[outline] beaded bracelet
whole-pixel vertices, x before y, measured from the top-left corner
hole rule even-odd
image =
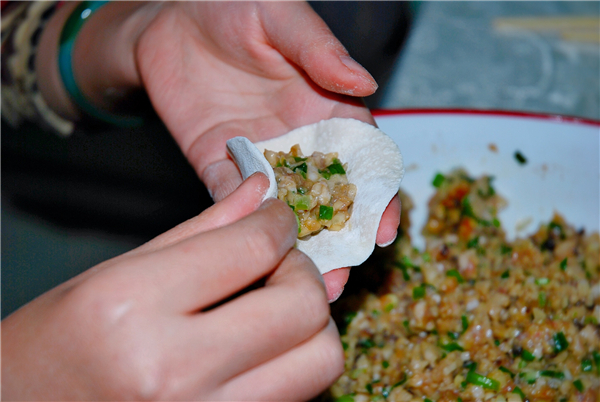
[[[122,127],[136,127],[143,124],[143,118],[135,116],[119,116],[99,109],[90,103],[84,96],[77,84],[73,72],[73,66],[72,62],[74,43],[79,32],[87,19],[97,10],[110,1],[82,1],[71,14],[65,24],[62,30],[59,43],[58,65],[61,78],[68,93],[73,101],[85,112],[92,117],[101,121]]]

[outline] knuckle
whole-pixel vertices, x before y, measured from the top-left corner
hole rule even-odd
[[[283,253],[280,240],[278,237],[276,232],[262,227],[248,232],[247,236],[244,237],[244,252],[248,252],[248,257],[253,263],[268,260],[278,260],[282,257]]]

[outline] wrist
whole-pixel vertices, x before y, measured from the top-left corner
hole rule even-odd
[[[72,58],[73,75],[83,96],[96,108],[112,112],[119,103],[126,99],[131,92],[141,87],[141,83],[135,67],[134,52],[137,26],[133,17],[144,4],[140,2],[110,2],[93,13],[81,28],[78,33],[73,47]]]
[[[109,2],[92,13],[75,34],[71,57],[72,76],[78,89],[87,102],[95,108],[111,113],[133,92],[141,88],[141,82],[135,65],[134,52],[135,44],[147,21],[151,20],[145,8],[146,4],[141,2]],[[73,101],[66,89],[58,68],[59,40],[67,20],[80,3],[67,2],[58,11],[43,32],[38,53],[36,57],[36,67],[40,90],[50,107],[65,117],[77,121],[81,116],[81,109]]]

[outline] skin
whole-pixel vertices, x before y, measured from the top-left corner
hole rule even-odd
[[[318,270],[306,256],[293,248],[297,231],[295,217],[287,205],[277,199],[259,203],[269,183],[263,174],[251,177],[229,196],[201,214],[134,250],[98,265],[43,295],[4,320],[2,324],[2,397],[6,400],[32,399],[59,400],[281,400],[283,395],[292,399],[309,399],[337,378],[343,370],[343,353],[336,328],[331,320],[324,284]],[[262,278],[265,285],[246,292],[221,304],[214,305]]]
[[[351,58],[323,21],[303,2],[173,2],[161,3],[120,2],[100,8],[84,25],[77,38],[74,50],[74,70],[76,79],[84,95],[98,107],[111,110],[131,93],[143,87],[160,116],[217,203],[242,183],[240,173],[226,153],[225,141],[236,136],[245,136],[254,142],[284,134],[295,128],[333,117],[353,118],[375,125],[373,117],[359,98],[376,92],[377,84],[366,70]],[[42,36],[37,64],[41,91],[51,107],[64,116],[76,120],[82,116],[64,91],[56,66],[58,36],[64,22],[77,4],[66,4],[52,20]],[[400,201],[396,196],[383,214],[376,242],[386,246],[395,239],[400,215]],[[331,302],[340,296],[349,275],[348,267],[324,275]]]
[[[335,326],[331,321],[327,302],[339,297],[348,278],[349,268],[332,271],[322,277],[308,258],[292,248],[297,231],[294,215],[286,205],[274,199],[259,205],[267,185],[265,176],[256,175],[242,183],[238,169],[226,154],[225,141],[240,134],[255,142],[281,135],[297,127],[333,117],[352,117],[374,125],[374,120],[359,98],[373,93],[378,86],[368,72],[351,59],[320,18],[303,2],[193,2],[171,3],[115,2],[104,6],[91,16],[78,34],[74,50],[74,75],[84,95],[96,106],[113,112],[136,91],[145,90],[154,108],[217,203],[212,208],[133,251],[100,264],[34,300],[2,322],[2,398],[7,399],[137,399],[208,399],[212,400],[309,399],[331,384],[343,371],[343,353]],[[73,121],[83,118],[64,90],[56,68],[58,36],[65,21],[77,4],[67,3],[51,19],[41,37],[36,63],[40,90],[51,108]],[[396,236],[401,206],[396,196],[382,217],[376,243],[389,244]],[[265,285],[241,294],[237,293],[261,279]]]

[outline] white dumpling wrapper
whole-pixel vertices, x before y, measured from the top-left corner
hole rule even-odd
[[[391,199],[397,194],[404,172],[402,156],[396,143],[379,129],[369,124],[353,119],[334,118],[298,128],[282,136],[254,144],[244,137],[237,137],[227,141],[228,151],[238,166],[244,180],[256,172],[262,172],[269,178],[270,186],[265,198],[277,198],[277,185],[273,170],[264,156],[264,150],[289,152],[292,145],[299,144],[304,155],[310,155],[316,151],[324,153],[337,152],[340,160],[348,166],[346,173],[349,182],[357,185],[357,193],[354,202],[351,216],[341,231],[332,231],[325,229],[307,239],[297,239],[296,247],[310,257],[322,274],[338,268],[360,265],[372,254],[381,217]]]

